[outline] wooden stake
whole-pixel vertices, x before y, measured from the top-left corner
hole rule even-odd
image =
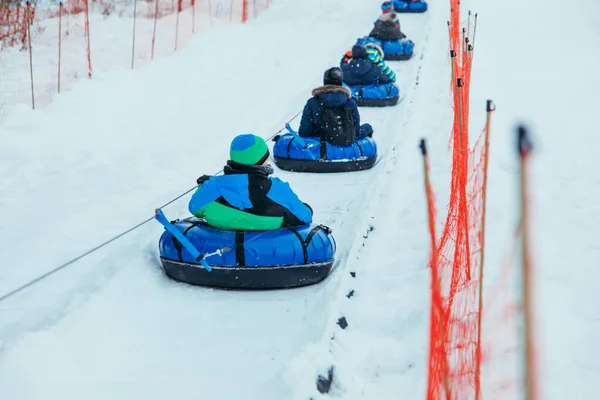
[[[31,7],[31,3],[28,1],[26,4],[27,23],[28,35],[28,41],[30,64],[30,75],[31,91],[32,109],[36,110],[35,109],[34,83],[33,72],[32,52],[31,31],[32,18]]]
[[[177,51],[178,43],[178,32],[180,13],[180,9],[181,9],[180,5],[182,0],[177,0],[177,5],[176,26],[175,45],[175,46],[174,50]]]
[[[159,7],[158,8],[159,3],[157,2],[160,0],[156,0],[155,3],[155,15],[154,22],[152,39],[151,48],[151,60],[153,60],[154,56],[155,48],[155,44],[156,32],[158,15]]]
[[[60,93],[61,87],[61,58],[62,36],[62,20],[63,4],[61,1],[59,4],[59,30],[58,51],[58,93]]]
[[[132,53],[131,68],[133,71],[134,67],[135,53],[136,31],[136,26],[137,4],[137,0],[134,0],[134,9],[133,24],[133,28],[132,49]]]
[[[471,10],[468,11],[468,16],[467,33],[467,38],[470,38],[470,32],[471,16]]]
[[[476,395],[475,400],[481,399],[481,388],[480,384],[481,374],[480,375],[482,357],[481,350],[482,319],[483,307],[483,287],[485,256],[485,243],[486,221],[487,195],[487,184],[489,160],[489,139],[491,119],[491,113],[495,110],[495,106],[491,100],[487,100],[487,113],[484,137],[484,165],[483,180],[482,197],[483,195],[481,230],[481,256],[479,276],[478,305],[478,320],[477,333],[476,356],[476,366],[475,370],[476,382]]]
[[[475,13],[474,22],[474,28],[472,44],[472,51],[471,56],[473,56],[474,51],[475,47],[476,31],[477,25],[477,21],[478,15],[479,14]]]
[[[87,47],[88,71],[88,76],[90,80],[92,77],[92,71],[91,52],[90,39],[89,16],[89,4],[88,0],[84,0],[85,10],[85,29],[87,40]]]
[[[195,33],[195,9],[196,11],[195,5],[196,1],[195,0],[191,0],[192,4],[192,33]]]
[[[523,325],[524,340],[525,344],[524,348],[525,400],[537,400],[537,395],[535,381],[536,376],[533,346],[533,317],[531,276],[532,268],[530,257],[529,238],[528,187],[528,163],[532,147],[528,134],[527,129],[522,126],[517,127],[518,141],[518,147],[520,166],[520,198],[521,214],[520,221],[522,232],[521,238],[522,274]]]

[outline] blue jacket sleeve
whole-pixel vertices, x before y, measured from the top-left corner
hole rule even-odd
[[[311,106],[310,105],[310,98],[306,104],[303,111],[300,126],[298,132],[299,136],[303,137],[307,137],[312,136],[313,130],[314,120]]]
[[[216,183],[216,177],[212,177],[207,181],[202,184],[196,191],[193,195],[189,203],[188,210],[194,215],[198,217],[202,217],[200,210],[205,206],[212,202],[220,197],[220,193],[218,190]]]
[[[396,81],[394,80],[396,79],[392,79],[392,77],[383,70],[384,69],[379,68],[379,73],[378,82],[381,83],[388,83]]]
[[[303,223],[307,224],[312,222],[312,212],[311,208],[304,204],[292,190],[289,184],[275,177],[271,178],[272,185],[267,197],[273,201],[288,209],[295,217]],[[287,223],[284,220],[284,225]]]

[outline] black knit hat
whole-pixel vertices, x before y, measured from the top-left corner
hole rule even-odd
[[[365,46],[359,44],[355,44],[352,48],[352,58],[355,59],[366,59],[367,57],[367,51]]]
[[[343,73],[340,67],[334,67],[325,71],[323,81],[325,86],[326,85],[336,85],[341,86],[343,82]]]

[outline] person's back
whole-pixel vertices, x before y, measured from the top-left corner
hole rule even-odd
[[[381,74],[379,79],[379,83],[396,82],[396,76],[392,69],[390,68],[384,60],[384,53],[381,47],[374,43],[367,43],[365,46],[368,59],[379,68]]]
[[[350,90],[343,86],[343,74],[340,68],[335,67],[327,70],[324,75],[324,85],[313,90],[312,97],[308,100],[303,112],[298,135],[305,137],[319,137],[334,145],[345,146],[353,143],[360,138],[372,135],[372,127],[368,124],[360,125],[360,116],[356,104],[352,99]]]
[[[230,150],[230,159],[224,169],[224,175],[209,177],[205,176],[199,179],[200,186],[190,200],[189,211],[194,215],[205,220],[210,226],[225,230],[271,230],[280,228],[307,224],[312,222],[312,209],[306,204],[301,202],[289,185],[277,178],[268,177],[274,172],[268,164],[269,150],[264,140],[256,135],[240,135],[233,140]]]
[[[344,78],[344,82],[348,85],[367,85],[383,83],[394,82],[396,78],[394,73],[385,63],[379,52],[384,53],[381,49],[376,49],[377,45],[368,44],[367,47],[360,45],[354,45],[352,49],[352,58],[346,63],[341,63]]]
[[[369,36],[383,41],[387,41],[400,40],[406,38],[406,35],[401,31],[399,22],[397,18],[397,14],[390,12],[393,7],[390,2],[390,11],[384,11],[384,12],[375,23],[374,29],[370,32]]]

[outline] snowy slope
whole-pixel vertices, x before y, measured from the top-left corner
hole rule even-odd
[[[319,177],[279,172],[316,211],[315,219],[333,227],[341,259],[333,276],[318,286],[291,291],[236,293],[195,288],[167,281],[156,264],[156,242],[162,229],[153,223],[0,306],[0,386],[7,399],[182,398],[319,399],[314,382],[331,364],[337,367],[332,396],[347,399],[423,398],[426,378],[428,288],[426,219],[418,139],[424,136],[429,142],[438,210],[444,210],[448,197],[449,165],[447,142],[451,126],[446,37],[447,4],[435,3],[426,15],[401,16],[403,27],[424,54],[398,67],[405,102],[394,108],[361,111],[362,119],[374,125],[382,159],[371,172]],[[0,294],[146,218],[153,208],[191,186],[197,176],[219,170],[226,156],[228,141],[237,133],[250,131],[268,137],[301,108],[326,67],[336,64],[357,35],[365,34],[377,13],[378,2],[309,0],[302,3],[280,0],[258,20],[246,26],[225,26],[194,38],[188,48],[141,71],[98,73],[93,82],[83,82],[43,111],[18,110],[3,124],[0,139],[0,218],[2,222]],[[511,128],[521,118],[532,124],[538,146],[533,165],[533,214],[541,376],[544,399],[594,399],[599,390],[598,304],[598,199],[596,114],[600,104],[595,92],[600,89],[595,48],[600,37],[599,5],[589,0],[566,4],[537,0],[499,3],[465,0],[462,6],[480,13],[472,85],[472,138],[483,126],[485,98],[494,98],[499,110],[493,116],[490,168],[486,287],[494,288],[516,219],[516,162]],[[185,216],[186,198],[166,210],[170,218]],[[344,332],[334,323],[342,315],[350,325]],[[363,238],[369,225],[375,229]]]
[[[279,1],[258,20],[245,26],[226,26],[194,38],[188,48],[169,59],[158,61],[142,71],[98,74],[99,79],[79,84],[71,93],[61,96],[46,109],[35,113],[20,108],[3,125],[2,168],[1,218],[16,229],[2,240],[3,263],[0,272],[0,290],[6,291],[147,217],[156,206],[190,186],[197,176],[218,170],[225,160],[229,141],[236,133],[249,131],[269,137],[302,107],[312,88],[320,84],[323,69],[336,64],[358,35],[366,34],[378,13],[378,3],[312,0],[300,9],[290,2]],[[237,293],[195,288],[167,281],[158,268],[156,245],[161,229],[155,222],[1,305],[0,332],[5,343],[0,362],[0,385],[14,398],[58,397],[65,398],[160,398],[176,393],[178,398],[290,398],[296,382],[280,378],[288,364],[308,344],[323,337],[344,269],[344,260],[356,238],[369,224],[364,211],[381,185],[389,147],[402,132],[402,122],[408,119],[409,98],[396,108],[361,111],[362,120],[373,124],[383,160],[373,170],[354,174],[321,176],[280,173],[315,210],[315,219],[332,227],[339,245],[337,269],[322,285],[297,290],[262,293]],[[420,63],[418,54],[412,61],[397,66],[402,92],[414,84]],[[403,29],[418,43],[424,42],[428,15],[403,20]],[[185,216],[186,198],[166,211],[170,218]],[[40,205],[47,223],[38,225]],[[94,113],[76,108],[85,103]]]
[[[536,147],[530,175],[535,273],[537,335],[536,342],[539,370],[538,385],[544,399],[597,399],[600,386],[597,377],[600,372],[598,338],[600,333],[598,260],[600,256],[597,240],[598,200],[599,195],[597,117],[600,101],[594,94],[600,89],[596,48],[600,38],[600,7],[597,2],[583,0],[568,4],[536,0],[527,2],[490,2],[470,0],[460,2],[465,16],[468,9],[479,13],[471,94],[471,137],[475,140],[485,123],[485,99],[493,98],[498,108],[492,117],[485,292],[509,291],[517,283],[514,270],[508,282],[502,279],[502,262],[508,254],[517,220],[518,170],[513,129],[518,122],[526,122],[532,128]],[[303,394],[315,392],[312,383],[317,373],[324,374],[329,366],[335,365],[333,397],[347,399],[370,399],[425,398],[430,272],[425,268],[429,250],[422,168],[417,139],[427,137],[440,224],[448,200],[450,159],[447,147],[452,121],[445,21],[450,17],[446,4],[431,9],[431,35],[418,90],[410,97],[415,111],[410,113],[406,142],[396,147],[389,165],[389,187],[378,196],[369,212],[374,230],[345,268],[356,272],[356,278],[344,277],[329,320],[345,316],[349,325],[344,331],[333,324],[320,341],[307,347],[295,360],[292,376],[305,377]],[[503,329],[499,324],[513,324],[511,313],[495,321],[486,313],[483,335],[486,343],[498,350],[507,350],[519,358],[517,332]],[[484,359],[483,398],[514,399],[509,390],[499,390],[499,380],[504,376],[499,370],[486,368],[491,360]],[[320,366],[308,377],[303,369],[313,368],[315,358]],[[518,374],[517,364],[499,364]],[[506,295],[500,301],[517,301]],[[515,380],[507,383],[519,387],[521,383]],[[351,299],[344,296],[354,289]],[[314,399],[330,398],[316,395]]]

